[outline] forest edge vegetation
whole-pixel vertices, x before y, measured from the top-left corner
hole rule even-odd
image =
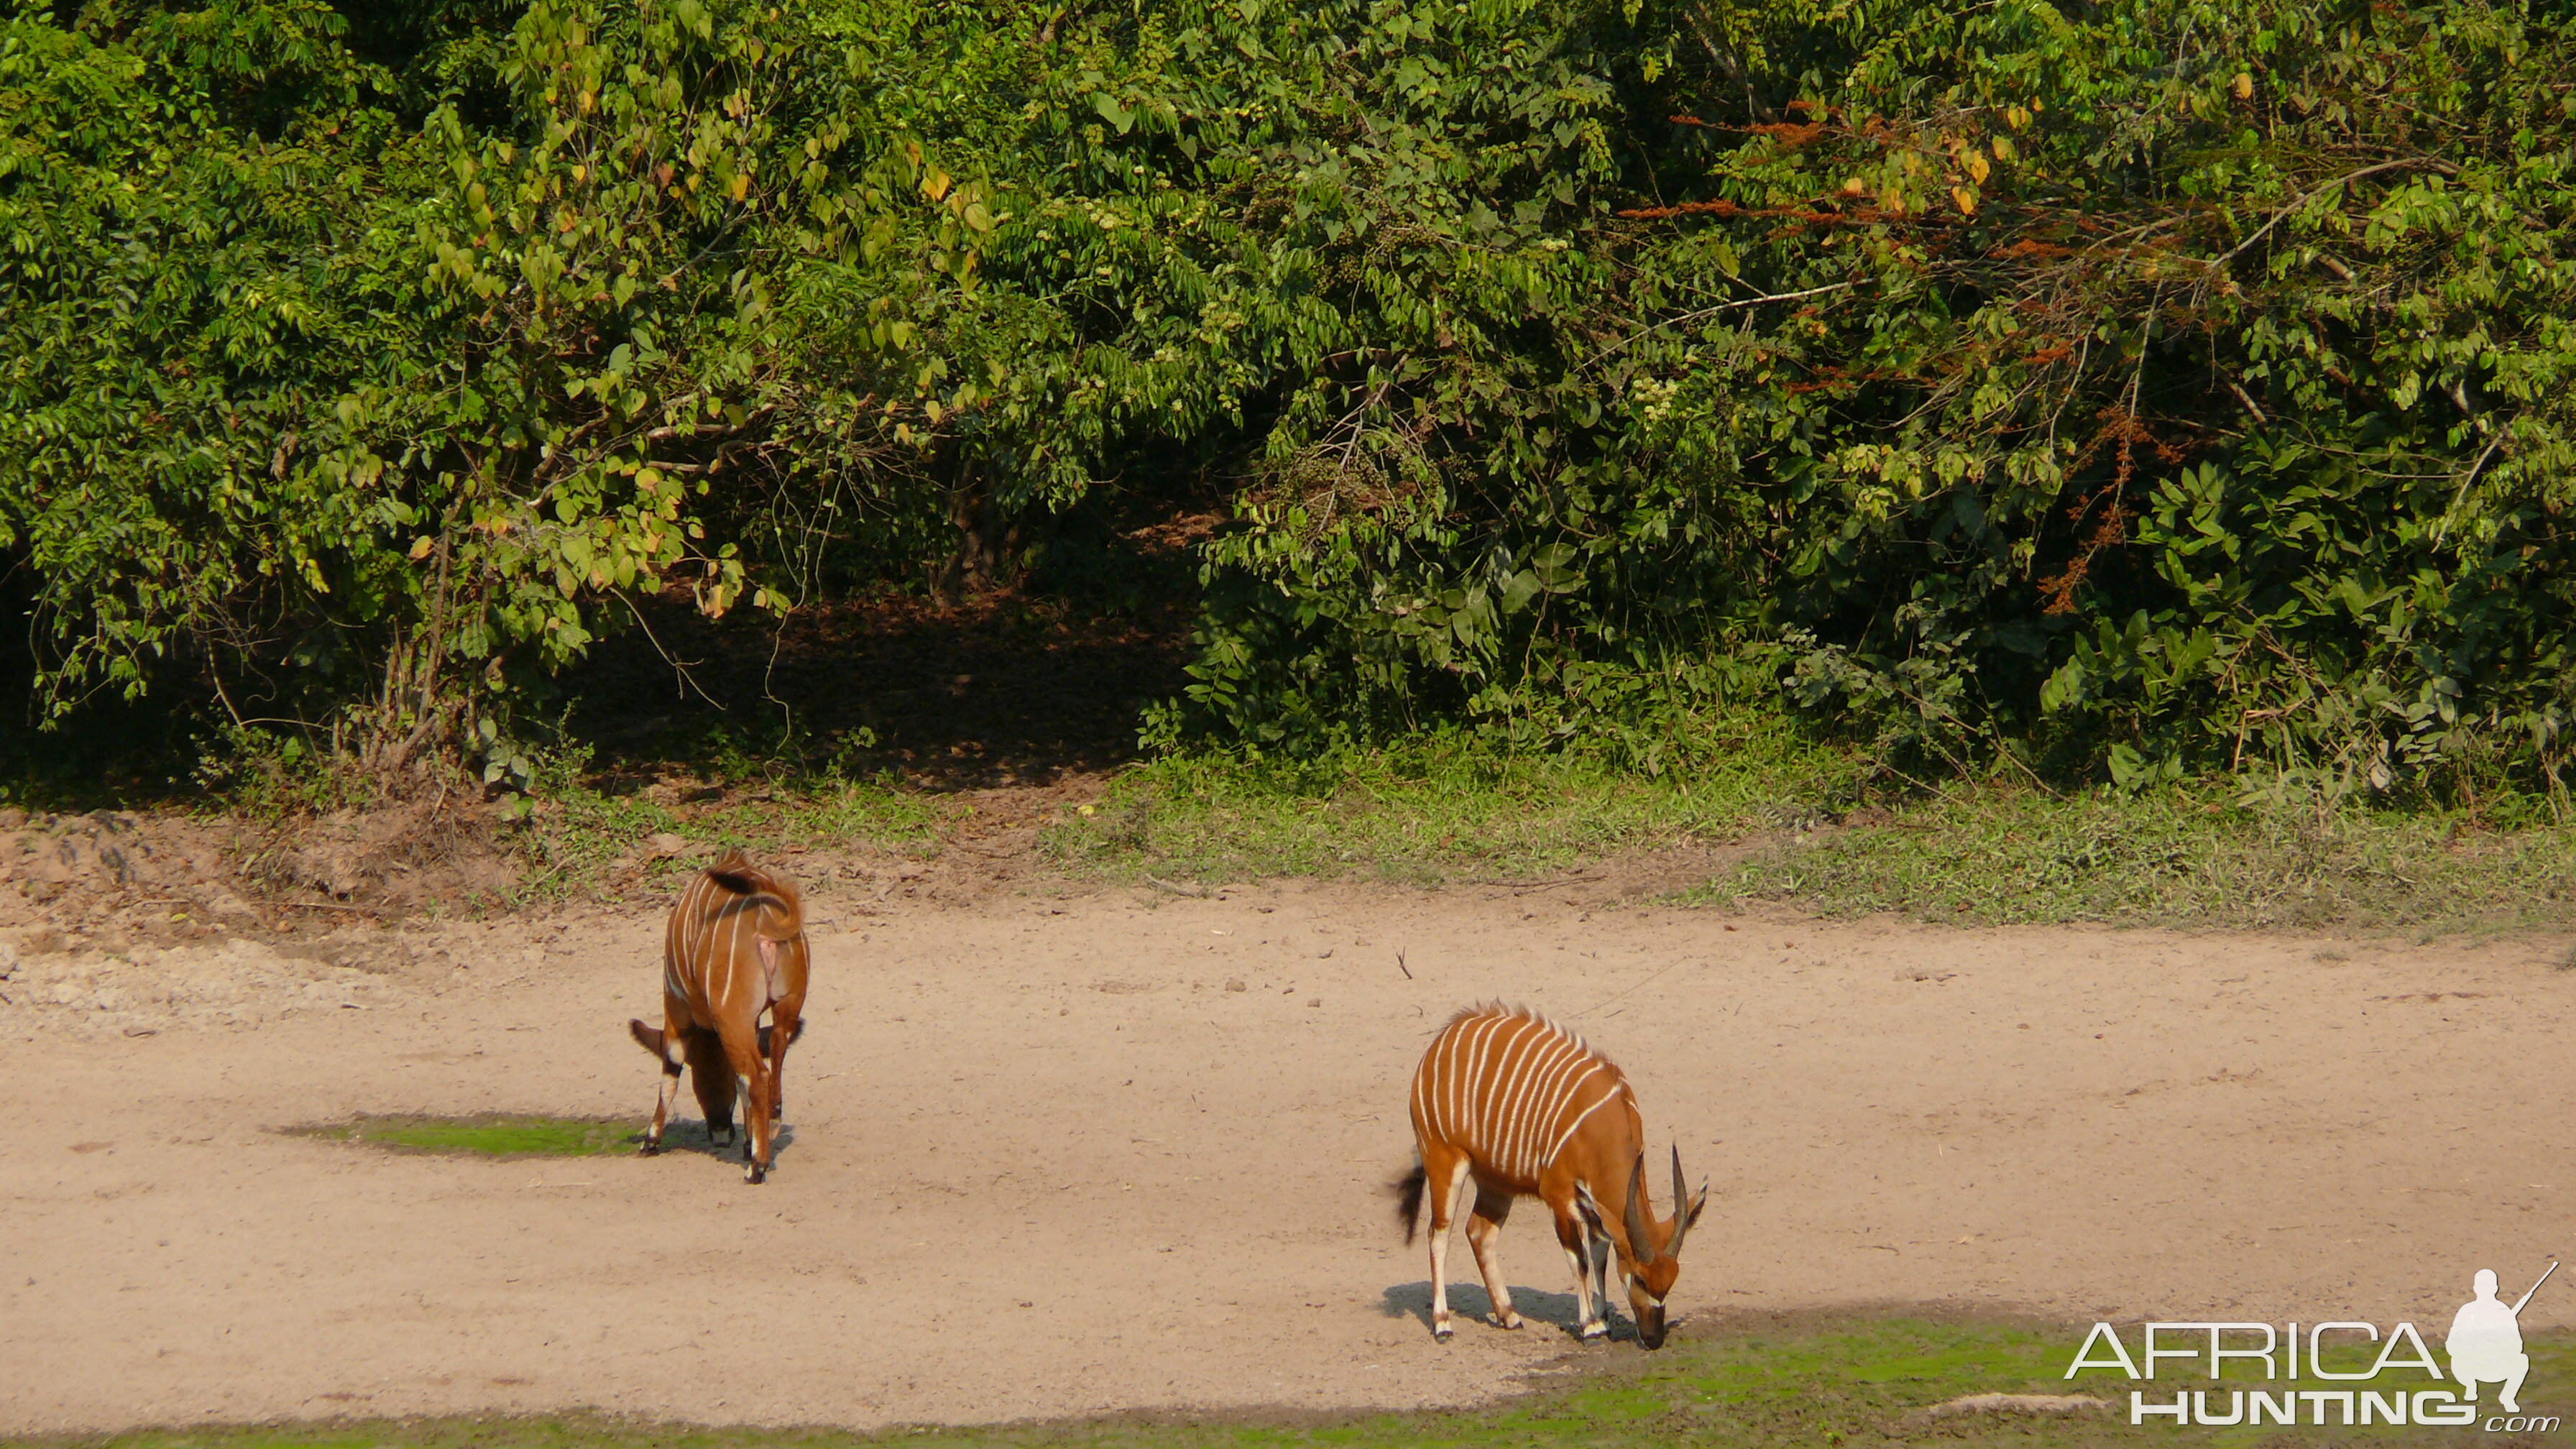
[[[2569,705],[2569,205],[2576,83],[2565,26],[2540,4],[1623,4],[825,4],[230,1],[198,6],[5,0],[0,76],[0,544],[31,718],[73,723],[104,701],[163,701],[240,732],[291,724],[393,776],[435,757],[524,781],[562,670],[657,599],[786,614],[889,586],[942,596],[1099,569],[1101,520],[1218,507],[1197,558],[1187,687],[1140,720],[1147,744],[1305,758],[1439,728],[1658,771],[1717,750],[1708,711],[1790,708],[1909,772],[1978,767],[2139,787],[2221,770],[2301,773],[2382,799],[2499,790],[2560,803]]]

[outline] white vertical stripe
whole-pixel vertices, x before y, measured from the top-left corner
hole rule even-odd
[[[1542,1100],[1544,1079],[1560,1049],[1559,1043],[1542,1029],[1534,1030],[1525,1048],[1522,1071],[1511,1086],[1506,1107],[1506,1127],[1502,1148],[1509,1172],[1526,1181],[1531,1177],[1527,1144],[1532,1135],[1530,1123]]]
[[[1509,1048],[1501,1060],[1496,1079],[1494,1118],[1497,1124],[1493,1149],[1498,1164],[1506,1176],[1520,1176],[1512,1145],[1514,1121],[1530,1074],[1544,1045],[1544,1038],[1532,1034],[1534,1024],[1524,1019],[1516,1024],[1510,1034]]]
[[[1605,1102],[1631,1100],[1623,1074],[1563,1025],[1535,1013],[1490,1006],[1467,1012],[1447,1023],[1425,1053],[1412,1085],[1411,1113],[1424,1141],[1455,1148],[1479,1169],[1532,1191]],[[1586,1102],[1586,1092],[1604,1077],[1599,1095]]]
[[[1438,1094],[1441,1086],[1440,1059],[1452,1037],[1455,1028],[1441,1032],[1426,1055],[1416,1086],[1424,1099],[1425,1117],[1434,1140],[1447,1141],[1447,1131],[1441,1115]]]
[[[1545,1053],[1526,1090],[1515,1123],[1516,1151],[1525,1164],[1522,1170],[1526,1180],[1534,1181],[1547,1165],[1538,1152],[1546,1130],[1562,1110],[1560,1088],[1566,1075],[1581,1058],[1561,1037],[1550,1036]]]
[[[1463,1024],[1454,1024],[1440,1035],[1440,1063],[1432,1072],[1432,1114],[1440,1125],[1440,1140],[1451,1143],[1458,1139],[1458,1113],[1455,1109],[1455,1095],[1458,1091],[1458,1042]]]
[[[1549,1151],[1547,1160],[1552,1163],[1583,1123],[1603,1104],[1616,1098],[1618,1094],[1614,1087],[1566,1124]],[[1605,1064],[1595,1058],[1592,1067],[1567,1089],[1569,1098]]]
[[[1422,1065],[1414,1068],[1414,1137],[1434,1137],[1438,1130],[1433,1127],[1429,1104],[1422,1100],[1422,1086],[1432,1081],[1432,1062],[1429,1051],[1422,1055]],[[1432,1052],[1437,1052],[1441,1045],[1432,1041]]]
[[[1481,1018],[1460,1024],[1445,1063],[1444,1117],[1448,1120],[1450,1141],[1463,1146],[1473,1134],[1475,1124],[1468,1086],[1468,1064],[1472,1051],[1471,1043]]]
[[[1480,1021],[1463,1083],[1468,1103],[1466,1144],[1477,1156],[1484,1156],[1490,1147],[1490,1114],[1485,1110],[1486,1074],[1490,1045],[1505,1024],[1502,1018],[1489,1017]]]

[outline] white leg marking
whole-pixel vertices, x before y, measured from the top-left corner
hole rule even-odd
[[[1462,1157],[1452,1172],[1450,1181],[1437,1189],[1442,1195],[1436,1201],[1447,1204],[1446,1221],[1435,1228],[1430,1245],[1430,1258],[1433,1292],[1432,1316],[1435,1336],[1446,1338],[1451,1332],[1451,1322],[1445,1287],[1445,1259],[1451,1230],[1457,1218],[1456,1201],[1468,1175],[1468,1162]]]
[[[1590,1234],[1588,1249],[1591,1260],[1591,1289],[1593,1298],[1599,1305],[1599,1319],[1605,1333],[1610,1304],[1606,1281],[1607,1273],[1613,1250],[1611,1243],[1606,1234]]]
[[[1593,1302],[1589,1289],[1589,1280],[1583,1255],[1571,1247],[1563,1249],[1573,1273],[1578,1301],[1578,1330],[1589,1338],[1594,1320]]]

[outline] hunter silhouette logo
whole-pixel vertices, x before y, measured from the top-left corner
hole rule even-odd
[[[2530,1368],[2519,1331],[2519,1313],[2558,1266],[2555,1262],[2509,1309],[2496,1296],[2498,1277],[2492,1269],[2478,1269],[2473,1281],[2474,1300],[2458,1309],[2445,1342],[2455,1379],[2463,1385],[2466,1400],[2475,1403],[2480,1382],[2500,1382],[2499,1405],[2509,1413],[2519,1413],[2517,1397]]]
[[[2471,1299],[2454,1315],[2441,1347],[2451,1367],[2448,1375],[2413,1322],[2397,1322],[2384,1337],[2372,1322],[2346,1320],[2279,1326],[2249,1322],[2148,1322],[2135,1357],[2110,1323],[2095,1322],[2064,1375],[2069,1380],[2088,1370],[2114,1370],[2135,1381],[2177,1376],[2172,1360],[2189,1361],[2180,1373],[2217,1380],[2233,1358],[2240,1383],[2254,1364],[2278,1388],[2177,1391],[2168,1403],[2131,1390],[2131,1425],[2157,1418],[2178,1426],[2285,1425],[2364,1426],[2372,1424],[2481,1427],[2490,1432],[2549,1432],[2561,1426],[2558,1416],[2524,1416],[2518,1399],[2530,1370],[2518,1316],[2558,1267],[2555,1261],[2510,1305],[2498,1297],[2498,1275],[2489,1268],[2475,1271]],[[2480,1420],[2479,1389],[2497,1384],[2496,1403],[2504,1413]],[[2375,1342],[2379,1350],[2365,1369],[2356,1354]],[[2425,1380],[2459,1387],[2418,1387]],[[2328,1353],[2347,1367],[2327,1367]]]

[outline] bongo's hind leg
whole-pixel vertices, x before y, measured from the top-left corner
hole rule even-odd
[[[773,1164],[774,1152],[767,1069],[759,1054],[756,1028],[749,1022],[727,1023],[719,1028],[722,1035],[722,1050],[733,1071],[749,1085],[744,1114],[748,1137],[745,1178],[748,1183],[760,1184]]]
[[[770,1117],[773,1122],[783,1121],[783,1064],[788,1049],[801,1035],[800,1002],[782,1000],[773,1005],[773,1026],[761,1028],[759,1046],[767,1064],[770,1099]]]
[[[1506,1222],[1514,1199],[1508,1191],[1488,1191],[1479,1185],[1465,1231],[1491,1301],[1493,1323],[1505,1329],[1519,1329],[1524,1323],[1513,1307],[1508,1286],[1500,1269],[1496,1241],[1502,1225]]]
[[[1450,1230],[1462,1184],[1470,1166],[1465,1154],[1426,1147],[1423,1154],[1426,1177],[1425,1191],[1429,1196],[1429,1253],[1432,1293],[1431,1318],[1435,1338],[1445,1342],[1454,1332],[1446,1294],[1445,1267]]]
[[[640,1155],[650,1156],[658,1153],[683,1064],[679,1037],[666,1014],[666,1025],[658,1030],[648,1027],[639,1019],[630,1021],[630,1034],[656,1058],[659,1068],[656,1106],[651,1125],[639,1150]]]
[[[711,1144],[729,1145],[733,1139],[733,1115],[737,1094],[736,1073],[717,1032],[701,1028],[689,1031],[687,1057],[692,1083],[704,1117]]]

